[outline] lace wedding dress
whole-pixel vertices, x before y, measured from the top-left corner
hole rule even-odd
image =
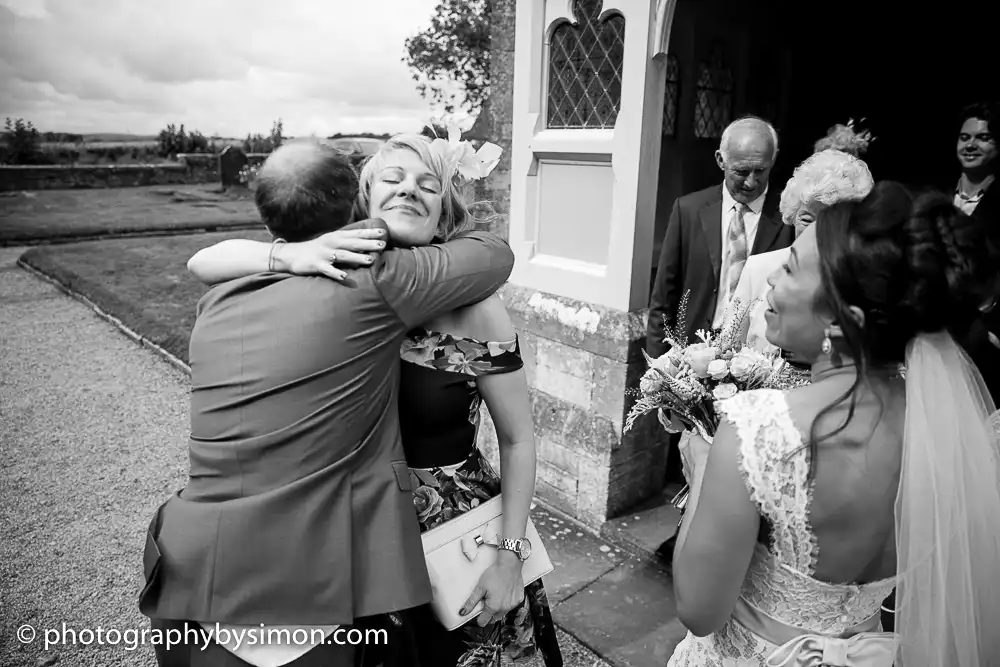
[[[722,403],[723,414],[736,426],[740,441],[740,470],[753,501],[770,526],[770,545],[757,544],[733,616],[718,632],[699,638],[690,634],[678,645],[667,666],[672,667],[744,667],[828,665],[847,667],[891,666],[894,654],[893,635],[880,632],[880,605],[894,588],[894,578],[861,585],[831,584],[814,579],[819,546],[809,523],[811,485],[808,479],[809,452],[790,416],[783,392],[775,390],[756,390],[743,393]]]

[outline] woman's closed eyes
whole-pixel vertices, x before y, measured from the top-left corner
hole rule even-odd
[[[426,175],[418,178],[418,187],[425,192],[430,194],[437,195],[441,193],[441,189],[440,184],[434,175]],[[398,170],[392,170],[387,173],[383,174],[380,179],[383,183],[392,184],[400,184],[405,176]]]

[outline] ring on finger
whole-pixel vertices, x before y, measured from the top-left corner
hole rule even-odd
[[[337,261],[337,251],[335,250],[331,252],[330,263],[334,265]]]

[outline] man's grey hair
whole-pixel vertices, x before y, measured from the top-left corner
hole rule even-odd
[[[340,228],[349,223],[358,189],[358,178],[347,156],[333,148],[311,141],[301,141],[283,145],[270,155],[259,170],[255,180],[255,202],[263,221],[273,236],[291,242],[303,241]]]
[[[724,162],[729,162],[729,148],[734,132],[739,129],[744,128],[754,128],[759,129],[762,125],[771,137],[773,150],[772,155],[772,161],[776,159],[779,151],[779,140],[777,131],[772,124],[761,118],[754,116],[744,116],[730,123],[723,132],[720,140],[719,149]]]

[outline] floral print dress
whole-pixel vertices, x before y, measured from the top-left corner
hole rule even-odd
[[[460,515],[502,492],[499,476],[476,446],[481,398],[475,381],[479,376],[517,371],[523,367],[517,338],[508,342],[486,342],[418,329],[410,332],[403,344],[399,402],[400,428],[410,472],[415,507],[422,533]],[[502,664],[519,664],[540,652],[546,667],[560,667],[563,663],[542,581],[526,586],[524,602],[501,619],[481,628],[474,620],[451,632],[439,624],[429,605],[400,619],[415,626],[410,634],[414,644],[408,665],[427,667],[490,667]]]

